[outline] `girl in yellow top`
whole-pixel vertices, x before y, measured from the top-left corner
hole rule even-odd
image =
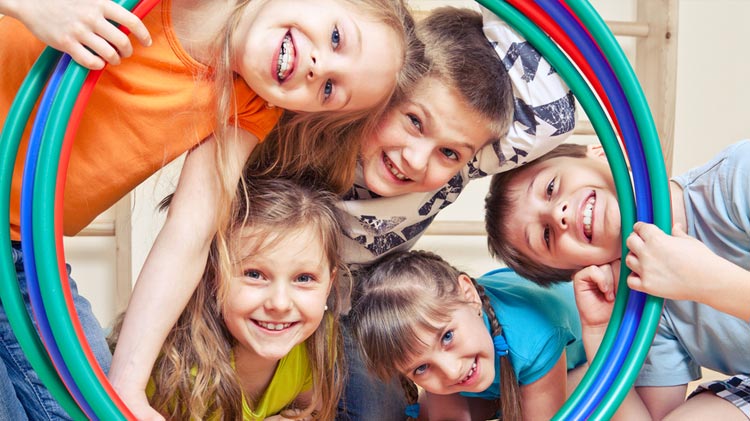
[[[240,188],[225,234],[227,248],[221,248],[216,240],[212,244],[203,278],[164,344],[152,372],[153,393],[149,393],[152,406],[168,419],[280,420],[290,418],[333,420],[342,384],[342,356],[338,317],[341,304],[338,279],[345,269],[339,256],[340,228],[335,195],[312,187],[304,187],[290,180],[258,177],[246,188]]]
[[[150,36],[151,46],[133,45],[132,56],[106,70],[93,92],[73,146],[65,191],[64,233],[72,236],[161,167],[189,150],[167,220],[141,273],[109,375],[115,389],[138,418],[152,417],[144,392],[149,373],[161,343],[197,285],[214,234],[223,222],[245,159],[274,126],[283,109],[290,110],[275,132],[286,148],[279,155],[278,164],[293,171],[321,161],[319,172],[329,176],[332,187],[346,187],[353,171],[359,139],[377,119],[390,97],[402,87],[411,66],[406,57],[412,22],[402,0],[232,0],[228,1],[164,0],[142,21]],[[64,26],[62,20],[38,21],[51,15],[14,12],[47,0],[23,2],[0,0],[0,37],[8,41],[0,44],[0,125],[22,81],[44,46],[15,16],[31,21],[29,28]],[[15,390],[23,407],[55,407],[47,391],[33,380],[36,376],[20,351],[15,354],[1,353],[3,362],[14,365],[12,377],[30,384]],[[109,370],[109,355],[97,323],[85,299],[78,297],[76,309],[103,370]],[[11,201],[11,237],[19,241],[19,203],[23,155],[16,162]],[[15,341],[8,323],[1,323],[0,331],[8,341]],[[14,256],[19,268],[22,260],[21,245],[14,241]],[[92,31],[110,40],[108,29],[97,27]],[[66,418],[60,407],[50,417]],[[28,132],[20,144],[23,152],[27,146]],[[141,42],[150,38],[139,31]]]

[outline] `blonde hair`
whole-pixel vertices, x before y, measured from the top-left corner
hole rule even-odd
[[[176,324],[169,333],[152,372],[155,391],[149,402],[169,419],[203,419],[219,412],[224,419],[242,419],[242,392],[238,376],[230,363],[231,351],[236,342],[223,323],[222,310],[227,298],[228,281],[234,272],[227,273],[225,267],[235,267],[236,256],[220,249],[214,240],[202,279]],[[284,416],[295,418],[312,415],[317,419],[333,419],[343,386],[344,361],[338,316],[342,306],[340,281],[348,272],[340,256],[340,215],[335,205],[337,197],[329,192],[300,185],[289,180],[257,178],[238,194],[226,235],[226,242],[231,250],[238,250],[244,238],[241,231],[247,226],[259,231],[258,243],[268,248],[297,230],[314,226],[324,247],[324,255],[334,273],[331,291],[327,300],[328,312],[317,329],[305,342],[312,370],[313,396],[310,404],[300,415],[288,414]],[[114,340],[119,329],[116,325]],[[254,253],[263,252],[257,248]]]
[[[363,272],[358,280],[350,314],[354,334],[360,346],[363,360],[368,368],[381,379],[388,380],[395,376],[401,380],[410,403],[416,402],[416,386],[399,371],[412,357],[419,354],[425,346],[416,333],[423,329],[437,333],[441,324],[449,321],[451,311],[466,303],[458,281],[459,276],[464,274],[433,253],[422,251],[399,251],[384,256]],[[506,354],[500,358],[501,406],[504,420],[521,420],[521,411],[518,383],[509,358]],[[502,335],[502,328],[483,288],[471,279],[481,298],[483,310],[490,320],[492,336]]]
[[[490,128],[497,138],[487,142],[496,141],[506,136],[511,123],[514,109],[512,87],[509,75],[501,59],[483,32],[483,23],[481,14],[471,9],[446,6],[432,10],[429,15],[417,24],[417,34],[425,46],[425,57],[428,67],[426,76],[433,77],[458,92],[475,113],[491,122]]]
[[[533,161],[521,167],[497,174],[492,177],[488,193],[485,199],[485,224],[487,235],[488,249],[491,256],[503,262],[520,275],[542,286],[547,287],[558,282],[570,280],[575,270],[554,268],[541,264],[532,256],[526,255],[512,245],[508,239],[511,231],[517,228],[516,224],[512,222],[510,216],[514,209],[521,205],[518,201],[511,198],[512,192],[508,186],[518,177],[536,166],[550,159],[561,157],[583,158],[587,156],[587,146],[575,144],[561,144],[554,149]]]
[[[390,104],[400,101],[413,90],[414,85],[420,80],[426,69],[424,61],[424,45],[416,35],[414,19],[403,0],[345,0],[375,19],[386,24],[401,35],[402,65],[396,77],[396,83],[390,94],[373,107],[365,110],[322,113],[296,113],[285,110],[279,121],[264,142],[255,148],[249,161],[256,173],[296,178],[304,174],[313,174],[330,190],[341,193],[349,189],[353,182],[361,141],[372,134]]]

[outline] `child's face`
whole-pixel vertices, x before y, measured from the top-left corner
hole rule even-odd
[[[257,231],[249,230],[243,234],[243,247],[240,251],[242,275],[230,279],[228,298],[224,308],[224,321],[231,334],[237,339],[239,346],[235,347],[235,352],[270,361],[277,361],[287,354],[296,345],[310,337],[320,324],[325,310],[326,300],[332,284],[331,268],[318,235],[312,228],[294,231],[280,239],[270,247],[266,246],[255,252],[259,245],[254,239]]]
[[[402,64],[402,43],[394,30],[383,23],[378,22],[338,0],[272,0],[249,6],[240,22],[233,46],[237,60],[233,67],[256,93],[275,106],[295,111],[310,112],[337,110],[358,110],[372,107],[385,99],[395,86],[397,74]]]
[[[620,215],[613,178],[605,156],[597,149],[592,149],[586,158],[559,157],[550,159],[528,170],[510,183],[511,199],[514,206],[510,214],[511,226],[520,227],[516,230],[510,230],[510,243],[527,256],[532,256],[541,264],[560,269],[577,269],[591,265],[598,265],[610,262],[620,257],[621,246]]]
[[[405,364],[401,372],[428,392],[441,395],[451,394],[459,392],[480,392],[486,390],[493,382],[495,375],[495,356],[493,343],[489,332],[482,318],[479,314],[480,306],[477,302],[472,304],[462,304],[451,313],[450,322],[436,333],[423,329],[417,329],[419,338],[426,345],[425,350]],[[465,281],[471,282],[466,277]]]
[[[382,196],[390,197],[415,192],[429,192],[440,188],[456,175],[493,136],[487,121],[476,114],[455,91],[434,78],[424,78],[409,99],[389,110],[372,136],[363,143],[361,157],[365,183],[369,189]]]

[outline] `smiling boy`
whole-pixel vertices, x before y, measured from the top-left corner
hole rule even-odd
[[[750,141],[746,140],[730,146],[707,163],[671,180],[670,187],[674,228],[669,236],[651,224],[637,223],[627,243],[630,252],[624,261],[633,272],[627,280],[631,288],[667,298],[653,344],[635,385],[647,414],[658,420],[669,414],[677,419],[700,412],[724,419],[750,419],[750,359],[747,352],[750,347],[750,309],[745,302],[750,290]],[[612,176],[601,150],[580,145],[562,145],[544,157],[518,170],[494,176],[486,202],[486,222],[491,253],[524,276],[543,285],[549,285],[563,278],[594,285],[608,302],[613,299],[621,252],[620,215]],[[705,383],[683,404],[688,383],[701,377],[701,366],[733,376],[726,381]],[[582,322],[590,310],[583,306]]]

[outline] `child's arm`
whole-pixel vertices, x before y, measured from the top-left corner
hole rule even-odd
[[[588,361],[593,361],[608,325],[614,303],[617,278],[619,274],[619,260],[612,263],[600,266],[591,266],[578,271],[573,278],[576,303],[580,315],[583,341]],[[651,416],[645,403],[635,391],[631,389],[621,404],[613,419],[618,420],[650,420]]]
[[[145,388],[153,366],[168,333],[177,320],[197,286],[205,267],[209,248],[217,227],[216,210],[220,191],[215,162],[216,139],[209,139],[188,154],[164,225],[158,235],[140,273],[127,309],[109,373],[109,379],[121,397],[139,419],[153,414],[145,394]],[[224,147],[228,148],[228,155],[237,159],[226,169],[231,176],[239,180],[244,163],[258,141],[256,137],[240,129],[238,139],[227,139]]]
[[[73,60],[90,69],[97,70],[103,68],[105,61],[110,64],[119,64],[121,59],[130,56],[133,50],[130,39],[115,26],[119,23],[130,29],[134,36],[145,46],[151,45],[151,39],[148,31],[140,19],[126,9],[111,0],[0,0],[0,13],[13,17],[23,22],[30,31],[43,42],[58,50],[70,54]]]
[[[665,298],[700,302],[744,320],[750,320],[750,308],[747,304],[746,297],[750,296],[750,272],[717,255],[697,239],[687,235],[679,225],[675,225],[671,237],[654,225],[640,222],[635,224],[633,233],[627,238],[627,245],[630,250],[625,262],[633,272],[628,279],[628,285],[633,289]]]
[[[563,351],[562,355],[552,369],[549,370],[544,376],[532,383],[520,387],[520,391],[522,410],[524,420],[549,420],[563,405],[567,397],[567,367],[565,351]]]

